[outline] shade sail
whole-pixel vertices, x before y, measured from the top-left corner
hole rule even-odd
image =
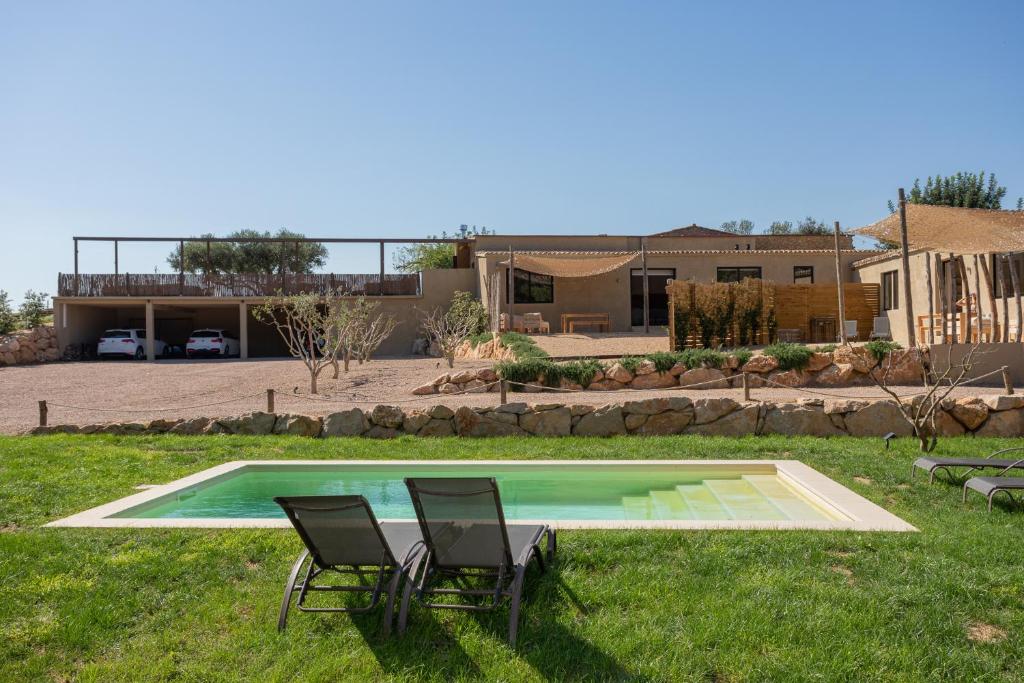
[[[961,254],[999,253],[1024,251],[1024,211],[1011,211],[938,206],[907,203],[906,207],[908,242],[910,248]],[[854,234],[865,235],[896,244],[900,243],[900,218],[898,212],[893,214],[871,225],[853,230]]]
[[[607,255],[599,252],[589,253],[568,253],[564,255],[546,255],[542,256],[516,253],[513,254],[515,268],[535,273],[568,278],[593,276],[610,272],[622,267],[636,259],[640,252],[632,252]],[[498,265],[508,266],[507,258]]]

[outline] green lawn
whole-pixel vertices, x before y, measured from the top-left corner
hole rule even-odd
[[[963,506],[953,485],[908,479],[916,444],[904,439],[886,453],[879,440],[752,437],[736,440],[687,437],[606,439],[316,440],[281,437],[52,437],[0,437],[0,680],[275,680],[472,679],[809,680],[1021,680],[1024,656],[1024,514],[1000,507],[989,515],[980,496]],[[797,458],[920,527],[922,533],[586,531],[562,532],[553,573],[530,576],[517,651],[504,645],[505,611],[492,615],[414,611],[406,638],[382,639],[378,616],[294,615],[284,636],[274,629],[281,585],[300,544],[293,531],[277,530],[42,529],[43,523],[131,493],[137,484],[166,482],[229,459],[296,458]],[[962,439],[941,441],[939,451],[986,454],[1009,440]]]

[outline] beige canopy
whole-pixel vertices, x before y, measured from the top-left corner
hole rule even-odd
[[[513,252],[515,268],[535,273],[568,278],[593,276],[610,272],[626,265],[639,256],[639,252],[566,252],[562,254],[552,254],[548,252],[543,255],[534,255],[529,253]],[[507,267],[509,264],[507,259],[498,264]]]
[[[907,203],[906,207],[908,242],[910,248],[961,254],[1005,253],[1024,251],[1024,211],[989,210],[915,204]],[[896,244],[900,243],[900,218],[898,212],[893,214],[871,225],[853,230],[854,234],[865,235]]]

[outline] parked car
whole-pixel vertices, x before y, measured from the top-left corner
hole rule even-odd
[[[106,330],[100,338],[97,348],[97,354],[100,358],[117,357],[128,357],[140,360],[146,358],[146,333],[145,329],[130,328]],[[168,345],[161,340],[154,339],[154,351],[157,356],[163,356]]]
[[[228,332],[222,329],[200,329],[193,331],[190,335],[186,345],[186,357],[193,358],[208,356],[227,357],[238,354],[240,350],[240,342]]]

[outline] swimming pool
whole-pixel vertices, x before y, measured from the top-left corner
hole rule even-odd
[[[289,525],[272,497],[282,495],[363,494],[380,520],[413,520],[414,514],[403,480],[407,476],[495,477],[508,521],[545,521],[561,528],[791,528],[913,530],[910,525],[798,461],[622,461],[564,460],[560,461],[237,461],[218,466],[58,521],[53,526],[247,527]]]

